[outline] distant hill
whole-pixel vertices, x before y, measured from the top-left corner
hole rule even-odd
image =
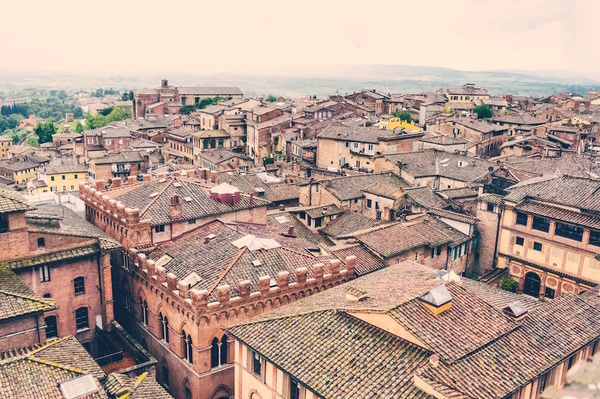
[[[600,82],[563,71],[548,71],[530,72],[511,70],[485,71],[462,71],[446,68],[419,66],[389,65],[328,65],[326,66],[298,66],[279,69],[269,76],[236,74],[168,75],[105,76],[52,73],[25,74],[0,72],[0,92],[8,93],[26,88],[55,88],[93,90],[99,87],[121,89],[127,89],[158,86],[161,78],[167,78],[173,85],[217,85],[238,86],[248,96],[273,94],[289,97],[312,95],[322,97],[337,91],[343,94],[367,88],[376,89],[382,92],[407,93],[426,91],[434,91],[442,87],[455,87],[470,82],[486,88],[493,94],[504,94],[542,96],[560,92],[571,92],[586,94],[591,90],[600,90]]]

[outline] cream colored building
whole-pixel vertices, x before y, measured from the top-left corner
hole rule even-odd
[[[511,277],[519,282],[519,291],[541,298],[553,299],[565,292],[578,294],[589,289],[600,282],[600,261],[597,256],[600,252],[600,206],[597,199],[600,194],[600,182],[591,179],[562,176],[539,182],[521,183],[512,188],[504,199],[505,206],[500,223],[497,247],[497,267],[509,269]]]
[[[56,165],[50,165],[38,171],[38,180],[44,182],[46,186],[43,186],[34,190],[33,193],[42,192],[62,192],[75,191],[79,190],[79,185],[85,183],[88,169],[85,165],[73,164],[60,164]]]
[[[0,136],[0,157],[2,158],[6,158],[7,156],[8,150],[12,144],[12,140],[11,137],[7,136]]]

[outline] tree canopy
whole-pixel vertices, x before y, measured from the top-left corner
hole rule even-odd
[[[44,123],[39,122],[33,130],[38,137],[38,143],[41,144],[52,141],[52,137],[56,132],[53,119],[49,118]]]
[[[203,109],[210,105],[217,105],[218,103],[221,99],[221,97],[217,96],[213,98],[205,98],[199,101],[197,104],[185,105],[180,108],[180,113],[184,115],[188,115],[189,114],[195,110],[199,109]]]
[[[412,122],[412,118],[409,111],[393,111],[391,115],[395,117],[400,119],[402,121]]]
[[[478,119],[482,119],[489,118],[493,116],[493,112],[490,106],[488,105],[481,105],[474,108],[473,111],[478,117]]]
[[[275,96],[271,95],[270,95],[267,97],[267,101],[271,103],[274,102],[278,101],[277,100],[277,99]]]
[[[107,125],[112,122],[117,121],[121,121],[127,119],[131,117],[131,111],[129,108],[119,107],[110,108],[110,111],[104,115],[100,113],[94,116],[88,114],[86,117],[86,128],[91,129],[96,129]]]

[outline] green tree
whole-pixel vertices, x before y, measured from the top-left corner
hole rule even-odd
[[[510,278],[506,278],[508,279],[502,279],[500,282],[500,288],[504,290],[516,293],[518,289],[518,282]]]
[[[39,149],[40,147],[39,141],[37,136],[33,135],[29,136],[28,136],[25,142],[25,145]]]
[[[400,119],[402,121],[412,122],[412,118],[409,111],[393,111],[391,115],[395,117]]]
[[[130,90],[129,93],[129,100],[131,100],[131,102],[134,98],[134,94],[133,90]]]
[[[493,116],[493,112],[490,106],[488,105],[481,105],[474,108],[473,111],[478,117],[478,119],[482,119],[489,118]]]
[[[80,123],[82,122],[77,121],[76,125],[75,126],[75,132],[80,133],[82,133],[84,129],[82,124]]]
[[[277,99],[276,97],[272,95],[268,95],[267,100],[268,102],[272,103],[278,100]]]
[[[121,98],[123,102],[124,101],[128,101],[129,99],[129,93],[126,91],[124,91]]]
[[[181,107],[180,109],[180,113],[184,115],[185,115],[189,114],[195,110],[199,109],[203,109],[210,105],[217,105],[218,103],[221,99],[221,97],[217,96],[213,98],[206,98],[202,99],[199,103],[195,104],[187,105]]]
[[[12,142],[15,146],[16,145],[19,143],[20,139],[20,135],[18,133],[14,132],[11,135]]]
[[[67,98],[67,94],[65,90],[59,90],[58,94],[58,98],[62,100],[65,100]]]
[[[34,129],[34,133],[38,136],[38,142],[41,144],[52,141],[52,135],[56,133],[56,130],[54,124],[54,120],[50,118],[43,123],[39,122]]]
[[[81,107],[76,107],[73,111],[74,116],[75,118],[79,118],[83,117],[83,111]]]

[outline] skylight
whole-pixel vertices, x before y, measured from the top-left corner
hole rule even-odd
[[[444,284],[442,284],[432,289],[422,296],[421,300],[436,307],[439,307],[451,301],[452,297]]]
[[[83,397],[89,395],[98,391],[98,387],[92,375],[91,374],[88,374],[63,382],[59,384],[61,392],[65,399],[75,399]]]

